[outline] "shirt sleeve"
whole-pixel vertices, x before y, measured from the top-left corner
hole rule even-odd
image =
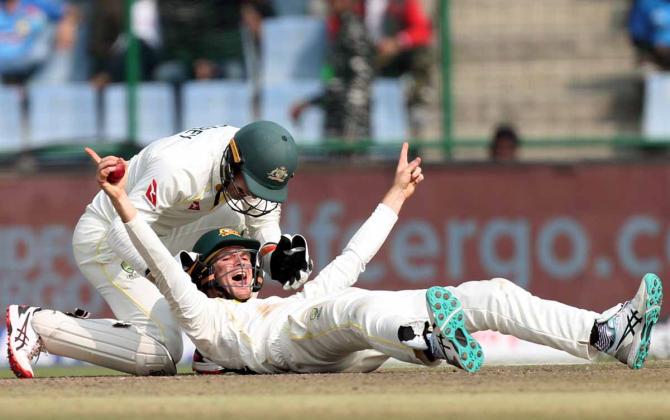
[[[409,0],[405,2],[405,10],[404,12],[407,28],[397,34],[398,43],[405,49],[409,49],[427,45],[431,42],[432,34],[432,29],[431,22],[424,10],[419,0]]]
[[[153,225],[164,211],[174,206],[180,199],[180,194],[177,182],[178,169],[172,169],[172,165],[160,158],[154,158],[146,168],[140,169],[139,179],[135,181],[132,189],[126,193],[134,207],[138,210],[138,217],[148,224]],[[132,266],[138,272],[143,274],[148,266],[134,246],[129,246],[130,239],[121,219],[117,215],[111,224],[107,240],[109,247],[121,258]]]
[[[227,328],[222,324],[228,317],[224,307],[217,300],[207,298],[205,294],[201,293],[191,281],[190,277],[183,270],[180,263],[173,257],[148,224],[139,217],[134,218],[124,225],[130,240],[146,263],[151,273],[150,278],[168,302],[172,312],[182,329],[192,340],[197,347],[205,350],[215,348],[219,339],[223,339]]]
[[[308,298],[314,298],[352,286],[364,270],[366,265],[377,253],[390,233],[398,218],[396,213],[389,207],[380,203],[372,214],[354,235],[340,255],[323,269],[313,281],[306,283],[302,292],[296,294]]]

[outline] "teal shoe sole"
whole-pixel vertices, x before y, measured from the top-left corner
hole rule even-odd
[[[464,316],[461,303],[448,289],[441,287],[432,287],[426,291],[426,299],[428,312],[433,329],[433,334],[437,334],[437,339],[443,343],[448,363],[472,373],[477,372],[482,366],[484,359],[483,350],[475,338],[465,329]]]
[[[654,325],[658,322],[660,315],[663,296],[663,290],[662,283],[659,277],[651,273],[644,275],[644,280],[647,293],[645,320],[645,324],[641,332],[641,338],[639,343],[636,357],[632,367],[634,369],[641,369],[648,355],[652,329]]]

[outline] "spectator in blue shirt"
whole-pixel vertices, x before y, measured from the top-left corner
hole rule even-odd
[[[7,83],[22,83],[26,81],[45,64],[53,53],[53,48],[57,22],[61,21],[65,13],[65,5],[58,0],[0,0],[0,79]]]
[[[652,63],[664,70],[670,70],[670,0],[636,0],[633,5],[630,13],[628,25],[631,38],[640,53],[640,58],[643,63]]]

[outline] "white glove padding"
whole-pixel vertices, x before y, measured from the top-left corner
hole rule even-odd
[[[308,247],[305,238],[301,235],[292,235],[284,234],[277,245],[270,258],[270,274],[273,279],[280,282],[283,286],[283,290],[297,290],[306,283],[313,268],[313,263],[309,256]]]

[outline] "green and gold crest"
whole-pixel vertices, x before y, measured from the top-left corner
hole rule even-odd
[[[281,167],[276,168],[271,171],[267,174],[268,179],[283,183],[287,178],[289,176],[288,171],[285,166],[281,166]]]

